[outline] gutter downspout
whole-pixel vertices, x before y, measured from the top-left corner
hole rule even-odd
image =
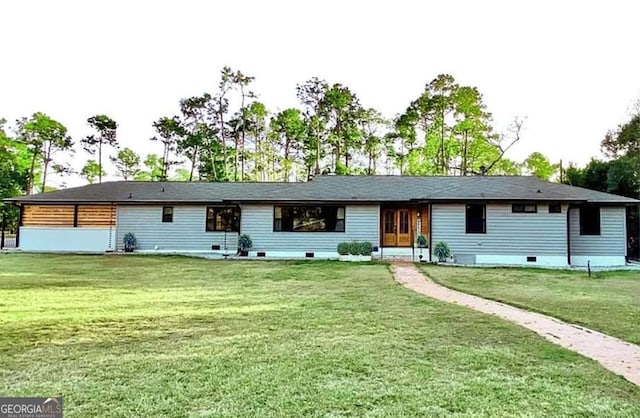
[[[382,214],[383,212],[382,205],[379,205],[379,220],[380,220],[378,228],[379,240],[378,238],[379,244],[380,258],[380,262],[384,260],[383,246],[384,234],[383,235],[384,222]]]
[[[5,243],[5,238],[6,218],[6,213],[3,207],[1,221],[0,229],[1,227],[0,236],[0,250],[4,249]]]
[[[429,256],[429,262],[432,262],[432,203],[429,203],[428,206],[428,236]]]
[[[108,246],[107,252],[116,252],[117,248],[117,238],[114,246],[113,239],[113,230],[115,225],[117,229],[116,220],[117,218],[117,212],[118,208],[112,201],[110,207],[111,212],[110,223],[109,231]],[[117,230],[116,231],[116,239],[117,237]]]
[[[570,268],[571,264],[571,248],[570,219],[570,215],[571,205],[568,205],[567,210],[566,232],[567,236],[566,235],[567,245],[567,263]]]

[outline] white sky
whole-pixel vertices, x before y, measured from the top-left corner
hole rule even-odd
[[[555,161],[562,159],[583,164],[599,153],[599,143],[606,131],[624,121],[633,102],[640,97],[640,3],[636,1],[437,1],[248,1],[51,1],[3,0],[0,4],[0,116],[11,121],[39,110],[64,123],[76,141],[90,132],[85,120],[96,113],[110,114],[119,124],[119,141],[142,154],[159,151],[148,139],[154,133],[150,124],[160,116],[177,114],[178,99],[215,90],[220,70],[225,64],[257,78],[253,89],[272,111],[296,105],[295,85],[315,76],[347,85],[358,94],[363,105],[377,108],[388,118],[404,110],[430,80],[441,73],[451,73],[459,83],[479,87],[499,129],[517,115],[527,117],[522,140],[508,156],[519,161],[533,151],[541,151]],[[77,157],[79,167],[87,155],[79,150]]]

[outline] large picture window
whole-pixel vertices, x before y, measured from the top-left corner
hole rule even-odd
[[[274,231],[299,232],[345,232],[345,206],[275,206],[274,211]]]
[[[486,233],[486,205],[482,204],[467,204],[466,207],[466,233],[477,233],[482,234]]]
[[[206,232],[217,231],[239,232],[240,228],[240,209],[237,207],[207,207],[206,220]]]
[[[592,206],[585,206],[580,208],[580,235],[601,235],[600,216],[600,208]]]

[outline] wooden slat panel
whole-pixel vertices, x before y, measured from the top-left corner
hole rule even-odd
[[[70,205],[63,206],[59,205],[26,205],[24,208],[22,221],[24,226],[73,226],[74,216],[74,206]]]
[[[103,226],[115,226],[116,213],[114,206],[98,205],[80,205],[78,208],[78,214],[77,223],[78,227]]]

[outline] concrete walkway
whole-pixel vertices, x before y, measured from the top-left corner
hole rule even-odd
[[[545,315],[531,312],[508,305],[459,292],[437,284],[424,276],[415,265],[408,263],[393,263],[391,267],[395,280],[410,289],[436,299],[468,307],[484,313],[496,315],[501,318],[516,323],[533,331],[552,342],[596,361],[609,370],[624,377],[631,382],[640,386],[640,346],[634,345],[613,337],[580,326],[569,324]]]

